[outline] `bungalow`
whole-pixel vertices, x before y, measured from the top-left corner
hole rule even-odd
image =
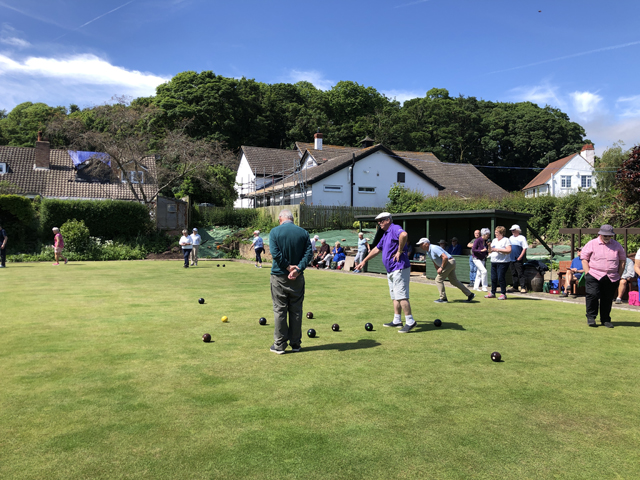
[[[479,196],[500,197],[508,193],[496,185],[470,164],[453,164],[441,163],[432,153],[399,151],[395,152],[380,144],[374,146],[372,139],[366,138],[361,148],[328,146],[322,146],[322,134],[316,133],[314,145],[298,142],[296,146],[301,155],[298,169],[291,174],[265,188],[259,188],[244,197],[256,206],[285,205],[304,203],[319,205],[338,205],[382,207],[387,203],[389,190],[396,183],[401,184],[412,190],[417,190],[428,196],[453,195],[464,198]]]
[[[587,144],[582,147],[581,152],[573,154],[551,163],[523,188],[526,197],[535,197],[543,195],[547,195],[559,197],[571,194],[576,192],[580,189],[586,189],[595,187],[594,174],[595,155],[594,146],[590,144]]]
[[[47,198],[89,200],[105,199],[134,201],[142,197],[142,191],[149,200],[157,192],[155,159],[147,156],[140,164],[140,170],[121,171],[113,165],[108,156],[103,153],[51,149],[50,144],[39,137],[35,148],[0,146],[0,179],[3,183],[3,190],[29,197],[41,196]],[[131,181],[126,181],[125,176]]]

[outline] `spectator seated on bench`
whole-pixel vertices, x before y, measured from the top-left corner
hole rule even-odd
[[[634,262],[631,258],[626,258],[625,267],[620,280],[617,297],[615,301],[616,304],[621,304],[623,303],[622,299],[625,295],[628,287],[630,292],[635,284],[637,287],[637,278],[636,273],[634,269]]]
[[[559,285],[564,285],[564,292],[560,294],[563,297],[567,297],[570,292],[575,295],[580,294],[579,289],[585,287],[579,283],[584,283],[584,271],[580,257],[581,247],[578,247],[577,251],[577,255],[571,262],[567,261],[563,261],[559,262],[558,276],[559,280]]]

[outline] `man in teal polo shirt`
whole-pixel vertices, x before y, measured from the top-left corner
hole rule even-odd
[[[271,230],[269,237],[270,252],[273,260],[272,264],[270,285],[274,311],[274,342],[270,349],[271,353],[284,354],[288,342],[294,352],[299,352],[301,347],[303,304],[305,289],[305,283],[303,272],[313,259],[313,254],[308,232],[293,223],[293,216],[290,210],[282,210],[279,214],[279,226]]]

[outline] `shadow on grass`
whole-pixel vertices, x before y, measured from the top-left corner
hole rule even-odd
[[[436,327],[432,322],[428,323],[422,323],[418,322],[418,324],[412,332],[420,332],[438,330],[456,330],[467,331],[462,325],[456,323],[448,322],[443,321],[441,327]]]
[[[372,339],[361,339],[356,342],[348,343],[338,343],[321,345],[309,346],[303,346],[300,353],[315,351],[333,350],[342,351],[346,351],[360,349],[371,348],[376,347],[382,344]]]
[[[612,323],[614,327],[622,326],[623,327],[640,327],[640,322],[620,322],[614,321]]]

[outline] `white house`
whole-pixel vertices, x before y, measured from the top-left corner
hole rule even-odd
[[[500,197],[508,193],[491,181],[470,164],[448,164],[440,162],[433,154],[421,152],[395,152],[380,144],[363,148],[322,146],[317,140],[313,149],[306,149],[300,160],[300,168],[280,181],[246,196],[254,199],[254,206],[286,205],[303,203],[317,205],[383,207],[388,203],[388,192],[394,184],[400,184],[411,190],[417,190],[428,196],[453,195],[465,198],[482,195]],[[297,144],[299,149],[309,144]]]
[[[300,153],[296,150],[288,150],[269,148],[242,146],[239,153],[239,165],[235,181],[235,188],[238,194],[238,198],[234,203],[234,208],[247,208],[253,206],[253,199],[246,196],[270,185],[295,171],[300,161]]]
[[[574,193],[581,189],[587,189],[595,186],[594,171],[594,167],[595,155],[594,146],[590,144],[585,144],[580,153],[576,153],[551,163],[523,188],[526,197],[536,197],[542,195],[548,195],[559,197]]]

